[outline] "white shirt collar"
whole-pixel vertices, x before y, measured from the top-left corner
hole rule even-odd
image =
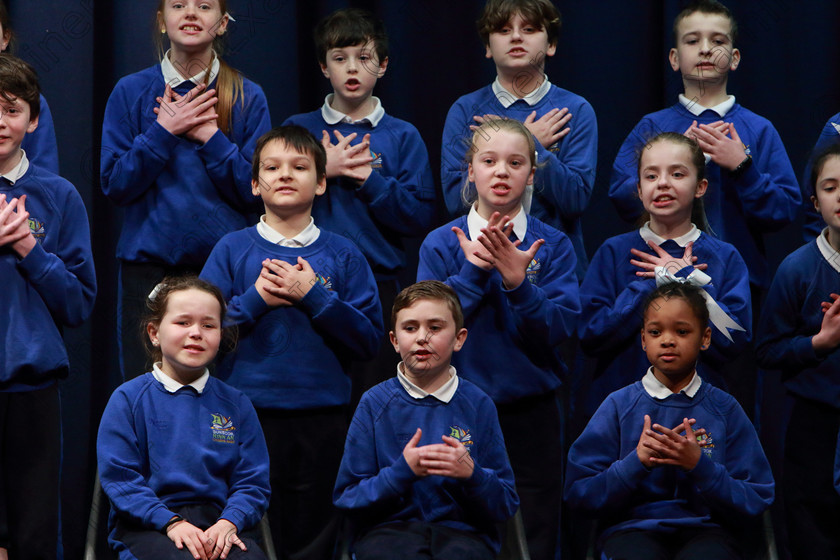
[[[164,80],[170,87],[175,88],[188,81],[196,85],[203,83],[207,72],[207,67],[202,70],[188,79],[184,79],[169,59],[170,50],[167,50],[161,62],[161,68]],[[220,62],[214,51],[213,56],[213,61],[210,67],[210,79],[208,83],[212,83],[218,75],[220,68]]]
[[[683,235],[676,238],[670,239],[681,247],[685,247],[690,242],[696,241],[700,236],[702,232],[693,223],[690,231]],[[661,237],[650,229],[648,220],[639,230],[639,234],[645,242],[652,241],[658,245],[660,245],[669,240]]]
[[[368,122],[372,127],[376,127],[383,117],[385,113],[379,98],[375,96],[370,96],[374,103],[374,109],[366,116],[358,120],[353,120],[347,115],[333,108],[331,104],[334,97],[333,93],[326,95],[324,103],[321,109],[322,117],[327,124],[331,125],[335,125],[342,122],[352,124],[363,123]]]
[[[642,384],[647,394],[656,399],[664,399],[670,396],[674,393],[656,378],[651,367],[642,379]],[[693,398],[701,387],[702,381],[701,377],[695,372],[691,380],[680,392],[686,394],[689,398]]]
[[[0,176],[8,181],[13,186],[27,171],[29,167],[29,162],[24,150],[21,149],[21,158],[18,164],[7,173]]]
[[[476,240],[481,234],[481,229],[487,227],[488,221],[479,215],[476,209],[477,203],[472,205],[467,218],[467,223],[469,235],[471,240]],[[527,214],[521,206],[520,211],[510,220],[513,225],[513,232],[516,236],[518,240],[523,241],[527,231]]]
[[[265,220],[266,216],[262,215],[257,225],[257,231],[261,237],[274,244],[285,247],[306,247],[312,244],[319,238],[320,232],[319,228],[314,223],[314,218],[310,216],[309,225],[292,238],[287,238],[268,225]]]
[[[550,90],[551,84],[547,76],[544,74],[542,83],[532,92],[522,97],[518,97],[502,86],[498,75],[492,84],[492,90],[495,96],[505,109],[509,108],[512,104],[521,99],[526,102],[529,106],[533,106],[540,102]]]
[[[840,255],[830,244],[827,239],[828,229],[826,226],[817,238],[817,246],[820,252],[832,268],[833,268],[840,273]]]
[[[678,94],[679,102],[691,113],[695,116],[700,116],[705,110],[711,110],[717,113],[722,118],[730,111],[735,104],[735,95],[728,95],[727,99],[721,103],[713,107],[704,107],[694,100],[688,98],[682,94]]]
[[[448,404],[454,396],[459,384],[456,370],[454,366],[450,366],[449,371],[450,378],[437,390],[432,393],[429,393],[412,383],[405,375],[402,370],[402,361],[397,367],[397,377],[401,385],[412,398],[419,400],[424,398],[430,395],[440,401]]]
[[[184,385],[178,382],[167,375],[160,369],[161,361],[154,364],[152,373],[155,379],[160,382],[169,393],[174,393],[185,386],[189,386],[196,390],[197,393],[201,394],[205,388],[206,385],[209,378],[209,370],[205,368],[204,373],[197,379],[193,382],[187,385]]]

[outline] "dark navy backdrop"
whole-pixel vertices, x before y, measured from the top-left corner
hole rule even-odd
[[[89,209],[100,294],[92,319],[84,327],[66,332],[73,364],[71,378],[62,384],[64,425],[64,537],[68,559],[81,557],[94,470],[93,447],[98,416],[118,378],[115,347],[116,269],[113,255],[120,222],[119,211],[102,196],[98,186],[98,150],[102,115],[109,93],[118,78],[155,62],[152,43],[155,0],[7,0],[18,36],[17,53],[36,67],[56,122],[62,174],[76,185]],[[230,28],[227,61],[264,87],[275,125],[294,112],[313,110],[321,104],[328,85],[316,65],[311,38],[313,24],[332,10],[350,5],[369,8],[385,20],[391,39],[391,62],[376,91],[389,112],[416,125],[428,145],[434,169],[439,163],[440,134],[447,109],[458,96],[491,82],[494,72],[475,31],[474,22],[483,3],[479,0],[392,0],[343,2],[336,0],[228,0],[236,21]],[[671,21],[679,8],[676,2],[661,0],[558,0],[564,18],[557,54],[546,66],[551,81],[586,97],[597,112],[600,136],[598,181],[583,224],[590,256],[605,238],[627,230],[606,198],[609,170],[621,141],[643,114],[673,103],[681,83],[666,63]],[[840,6],[835,0],[800,2],[792,0],[733,0],[728,3],[740,22],[743,62],[730,81],[730,89],[745,106],[770,119],[779,130],[798,175],[825,119],[840,109],[840,45],[835,32]],[[769,247],[774,265],[800,243],[798,224],[771,236]]]

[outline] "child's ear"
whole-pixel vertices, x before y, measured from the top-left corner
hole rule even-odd
[[[35,131],[37,127],[39,122],[39,117],[34,117],[36,118],[31,119],[29,124],[27,128],[27,133],[31,133]]]
[[[218,23],[215,32],[218,37],[225,34],[229,20],[229,14],[225,13]]]
[[[474,169],[472,163],[470,163],[472,162],[468,163],[468,180],[471,184],[475,182],[474,173]]]
[[[536,168],[532,167],[529,174],[528,178],[526,181],[526,185],[533,185]]]
[[[702,337],[701,346],[701,350],[706,350],[709,348],[712,334],[711,327],[706,327]]]
[[[545,55],[547,57],[551,57],[555,55],[557,47],[556,43],[552,44],[549,44],[546,50]]]
[[[330,77],[329,71],[326,64],[319,63],[322,73],[323,74],[325,78],[329,79]]]
[[[671,67],[673,71],[679,71],[679,56],[677,48],[671,48],[669,52],[669,60]]]
[[[153,346],[159,346],[158,333],[158,329],[155,324],[151,322],[147,324],[146,330],[150,340]]]
[[[389,332],[389,337],[390,341],[393,346],[395,351],[399,354],[400,350],[399,349],[399,345],[398,340],[393,330]]]
[[[322,175],[318,180],[315,191],[315,196],[319,196],[324,194],[326,190],[326,175]]]
[[[255,196],[261,196],[259,179],[252,179],[251,183],[252,187],[252,194]]]
[[[694,197],[697,198],[701,198],[705,193],[707,189],[708,185],[708,179],[704,179],[699,181],[697,185]]]
[[[486,49],[485,56],[487,59],[492,59],[493,57],[492,52],[488,42],[488,44],[485,45]]]
[[[644,326],[643,326],[640,331],[641,345],[644,352],[646,349],[645,331]]]
[[[468,332],[466,328],[461,328],[458,333],[457,332],[453,350],[456,352],[460,350],[463,346],[467,338]]]
[[[736,48],[734,48],[731,55],[730,64],[730,68],[729,66],[730,71],[736,70],[739,65],[741,57],[740,50]]]
[[[819,214],[820,210],[820,206],[819,201],[816,196],[811,196],[810,198],[814,206],[815,209]]]
[[[384,60],[379,63],[378,70],[377,79],[382,78],[385,74],[388,65],[389,59],[387,56]]]

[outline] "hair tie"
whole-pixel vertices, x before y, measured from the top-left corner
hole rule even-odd
[[[151,301],[155,301],[157,298],[161,290],[167,286],[162,282],[157,284],[149,294],[148,296],[148,300]]]
[[[709,320],[731,343],[733,340],[729,330],[744,331],[746,330],[729,316],[703,287],[711,282],[711,277],[700,270],[695,269],[685,277],[677,276],[672,270],[664,266],[657,266],[654,271],[657,287],[671,282],[684,283],[690,284],[698,288],[700,293],[704,299],[709,313]]]

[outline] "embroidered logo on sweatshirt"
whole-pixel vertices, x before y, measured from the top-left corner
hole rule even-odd
[[[372,169],[381,169],[383,166],[382,157],[382,153],[377,154],[370,149],[370,156],[374,159],[370,164]]]
[[[539,274],[541,270],[541,263],[538,259],[534,258],[529,264],[526,270],[526,277],[532,284],[536,284],[539,278]]]
[[[211,413],[212,421],[210,428],[211,428],[213,441],[224,443],[235,443],[235,428],[231,419],[220,414]]]
[[[710,459],[712,455],[712,451],[715,446],[711,433],[705,433],[707,434],[697,435],[696,438],[698,443],[701,448],[701,451]]]
[[[316,273],[316,279],[322,286],[328,290],[332,290],[332,282],[329,276],[325,277],[320,273]]]
[[[45,228],[44,223],[30,217],[28,221],[29,228],[32,234],[39,243],[42,242],[45,236]]]
[[[470,434],[468,429],[466,430],[458,426],[450,426],[450,431],[449,436],[453,438],[457,439],[468,449],[473,445],[473,441]]]

